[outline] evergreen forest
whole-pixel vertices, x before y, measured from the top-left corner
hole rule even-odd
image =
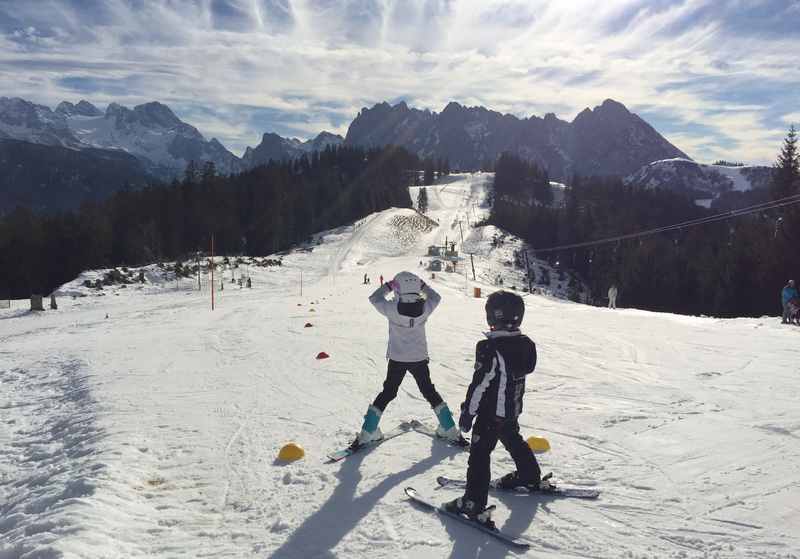
[[[615,283],[619,291],[618,305],[660,311],[724,317],[774,315],[780,313],[780,291],[790,278],[800,278],[800,161],[798,157],[796,131],[790,128],[774,167],[771,188],[743,193],[734,192],[722,197],[709,209],[697,206],[692,200],[673,192],[624,183],[621,179],[605,177],[575,177],[563,193],[563,204],[554,204],[547,173],[534,164],[504,153],[495,164],[495,191],[490,222],[523,238],[535,249],[534,256],[578,275],[590,288],[595,304],[603,304],[608,288]],[[668,232],[638,235],[652,229],[706,218],[706,223],[673,229]],[[710,217],[733,210],[756,206],[755,210],[716,219]]]
[[[26,298],[32,293],[46,294],[88,269],[141,265],[159,261],[189,258],[198,251],[208,252],[212,233],[218,254],[267,255],[282,251],[305,241],[314,233],[352,222],[369,214],[391,207],[412,207],[408,187],[421,163],[418,158],[401,148],[391,147],[368,149],[345,147],[329,148],[291,161],[273,162],[234,176],[219,176],[211,162],[201,166],[190,162],[182,180],[166,184],[153,183],[141,189],[125,188],[100,203],[85,203],[76,211],[51,214],[18,207],[0,219],[0,298]]]

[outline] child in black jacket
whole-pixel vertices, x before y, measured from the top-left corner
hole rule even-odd
[[[467,432],[472,428],[473,418],[475,422],[471,445],[465,495],[443,506],[453,512],[462,513],[485,524],[494,526],[486,509],[490,479],[490,458],[498,440],[506,447],[516,464],[517,470],[501,478],[500,483],[504,488],[524,486],[534,490],[539,487],[541,472],[534,454],[519,432],[518,418],[522,410],[522,400],[525,389],[525,377],[535,369],[537,357],[535,344],[518,330],[524,314],[524,300],[512,292],[498,291],[489,296],[486,303],[487,322],[491,329],[486,339],[477,342],[475,372],[464,402],[461,406],[459,425],[462,431]]]

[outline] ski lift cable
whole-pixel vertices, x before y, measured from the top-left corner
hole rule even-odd
[[[795,200],[772,205],[768,207],[759,208],[746,212],[730,212],[706,218],[692,222],[687,222],[670,226],[602,239],[598,240],[540,249],[532,249],[537,252],[546,252],[562,250],[572,248],[578,248],[598,245],[644,237],[660,233],[673,231],[700,225],[714,223],[741,216],[795,204],[800,203],[800,200]]]
[[[533,248],[533,252],[550,252],[574,248],[580,248],[599,245],[642,237],[707,224],[714,223],[742,216],[792,205],[800,203],[800,194],[791,196],[722,213],[686,221],[643,231],[595,240],[543,248]]]
[[[741,216],[795,204],[800,203],[800,195],[789,197],[782,202],[777,200],[766,204],[760,204],[749,209],[745,208],[724,213],[652,229],[639,232],[601,239],[597,240],[545,248],[532,249],[537,252],[547,252],[598,245],[603,244],[647,236],[655,234],[688,228],[694,226],[717,222]]]
[[[773,209],[800,202],[800,195],[794,195],[789,197],[734,210],[688,221],[649,230],[642,233],[655,233],[674,230],[701,224],[716,222],[735,217]]]

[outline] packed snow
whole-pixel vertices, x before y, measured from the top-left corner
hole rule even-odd
[[[689,159],[681,158],[671,158],[651,162],[638,171],[627,178],[628,181],[647,176],[652,169],[657,169],[665,173],[675,175],[679,173],[678,169],[687,167],[695,170],[697,176],[693,176],[689,186],[700,189],[709,188],[714,194],[719,194],[720,184],[724,185],[724,190],[729,190],[741,192],[752,190],[757,187],[747,175],[753,172],[758,172],[764,168],[759,166],[727,165],[699,163]],[[646,183],[647,187],[652,188],[661,185],[665,180],[664,176],[651,175]]]
[[[382,274],[385,280],[403,269],[417,272],[444,297],[427,326],[433,381],[451,407],[457,410],[471,377],[475,345],[485,329],[483,306],[497,276],[520,288],[519,270],[508,262],[509,245],[491,241],[504,232],[474,225],[487,215],[486,192],[492,176],[474,173],[429,188],[428,218],[408,209],[391,209],[317,236],[308,245],[278,256],[282,266],[248,266],[222,272],[225,285],[211,311],[208,283],[176,278],[153,265],[145,269],[145,282],[95,288],[82,283],[102,277],[102,271],[88,272],[59,290],[58,309],[31,314],[20,300],[0,315],[0,558],[84,557],[455,558],[545,557],[654,558],[800,557],[800,423],[797,327],[781,326],[777,318],[723,320],[587,306],[544,295],[526,295],[524,330],[538,344],[539,364],[528,381],[522,434],[545,436],[553,448],[538,459],[560,481],[602,490],[597,501],[491,494],[499,528],[532,540],[528,552],[513,552],[491,537],[411,505],[402,491],[407,485],[442,503],[459,495],[456,490],[436,490],[435,476],[464,477],[469,454],[413,432],[335,464],[325,464],[325,454],[348,445],[384,379],[387,326],[366,300]],[[433,414],[410,378],[381,418],[385,430],[411,417],[433,424]],[[463,230],[465,248],[475,256],[476,282],[468,258],[456,264],[456,272],[426,272],[428,246],[455,239],[460,249]],[[287,464],[276,459],[280,448],[291,440],[305,448],[305,458]],[[513,464],[500,445],[493,455],[493,475],[508,472]],[[231,282],[231,273],[251,276],[252,290]]]

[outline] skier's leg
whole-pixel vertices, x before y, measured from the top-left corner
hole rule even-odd
[[[413,375],[421,392],[433,409],[439,423],[437,430],[438,435],[454,441],[458,441],[462,439],[460,432],[455,423],[452,412],[436,389],[431,380],[430,373],[427,360],[415,364],[409,368],[409,372]]]
[[[413,376],[421,393],[431,406],[433,408],[435,408],[444,401],[433,384],[431,378],[428,364],[428,360],[418,362],[410,365],[408,370]]]
[[[368,442],[382,438],[382,434],[378,426],[382,414],[388,403],[396,397],[398,388],[401,383],[406,371],[404,365],[390,360],[387,369],[387,373],[381,393],[377,396],[373,403],[369,406],[365,415],[361,430],[358,435],[354,444],[364,444]]]
[[[515,463],[517,470],[517,477],[523,484],[538,483],[541,477],[541,471],[536,458],[533,452],[527,443],[519,433],[519,425],[517,420],[506,420],[500,429],[499,439],[510,454]]]
[[[488,498],[489,483],[491,478],[490,463],[490,456],[497,444],[498,434],[494,418],[486,419],[479,415],[474,426],[470,449],[470,454],[468,462],[467,483],[464,498],[474,502],[478,511],[483,510],[486,506]]]
[[[382,412],[382,411],[370,404],[365,415],[361,430],[358,435],[354,444],[362,445],[374,440],[382,439],[382,434],[378,426]]]
[[[398,390],[407,370],[407,364],[389,360],[387,368],[387,373],[382,390],[373,402],[373,406],[383,411],[390,402],[396,397]]]

